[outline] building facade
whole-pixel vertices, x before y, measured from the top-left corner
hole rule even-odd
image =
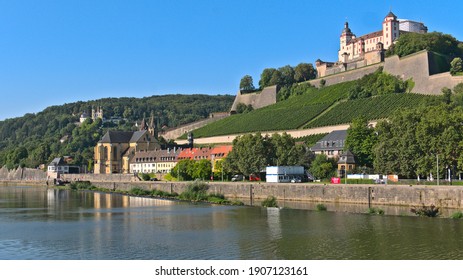
[[[173,167],[177,164],[178,159],[181,149],[165,149],[167,150],[144,151],[135,153],[134,157],[130,160],[130,173],[137,173],[166,174],[170,172]]]
[[[316,154],[325,154],[329,158],[333,158],[338,157],[343,151],[347,134],[347,130],[337,130],[333,131],[318,141],[315,145],[309,149]]]

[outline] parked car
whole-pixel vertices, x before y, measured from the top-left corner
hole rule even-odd
[[[240,174],[237,174],[233,176],[231,180],[233,182],[239,181],[243,181],[244,180],[244,176]]]
[[[252,174],[249,176],[249,181],[261,181],[260,177],[258,175]]]
[[[155,177],[154,177],[149,180],[151,181],[158,181],[160,180]]]
[[[301,183],[302,181],[300,177],[294,177],[291,179],[291,183]]]

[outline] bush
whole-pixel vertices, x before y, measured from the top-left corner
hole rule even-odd
[[[275,197],[274,196],[270,196],[268,197],[263,201],[261,205],[264,207],[278,207],[278,205]]]
[[[379,208],[376,208],[373,207],[369,208],[367,213],[369,214],[373,214],[384,215],[384,210],[383,210]]]
[[[142,196],[149,195],[150,193],[150,191],[142,189],[143,188],[138,187],[135,187],[131,188],[128,192],[128,194],[133,195]]]
[[[327,207],[323,204],[317,204],[316,206],[316,210],[319,211],[326,211],[327,209]]]
[[[433,217],[437,217],[439,214],[439,208],[433,205],[427,206],[425,206],[424,204],[420,207],[414,207],[410,209],[411,212],[418,216]]]
[[[78,190],[87,189],[89,190],[97,188],[88,181],[75,181],[70,183],[70,188],[73,190]]]
[[[462,219],[463,217],[463,212],[459,211],[456,212],[451,215],[452,220],[453,219]]]
[[[201,181],[197,180],[192,183],[188,185],[188,187],[186,191],[180,194],[180,198],[185,200],[196,201],[207,200],[208,197],[207,192],[209,186],[205,183]]]
[[[150,174],[143,173],[142,175],[141,173],[141,179],[144,181],[148,181],[152,178],[148,175]]]

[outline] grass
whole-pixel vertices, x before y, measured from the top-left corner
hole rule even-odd
[[[458,211],[454,213],[450,216],[452,219],[462,219],[463,217],[463,212],[459,211]]]

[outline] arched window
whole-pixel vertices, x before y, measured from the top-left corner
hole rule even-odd
[[[105,145],[104,149],[104,153],[103,158],[105,160],[107,160],[109,156],[108,151],[108,149]]]
[[[111,160],[117,160],[118,159],[117,152],[117,147],[113,147],[112,151],[113,149],[113,159]]]

